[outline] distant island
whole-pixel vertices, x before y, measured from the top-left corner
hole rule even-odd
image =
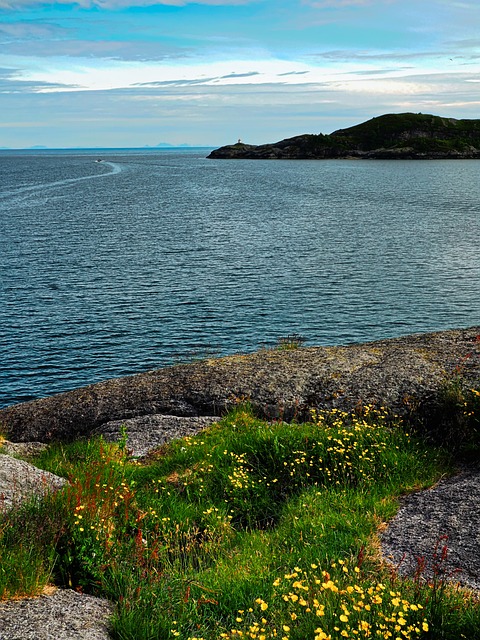
[[[322,159],[356,158],[367,159],[480,159],[480,120],[448,118],[425,114],[404,113],[382,115],[355,126],[338,130],[330,134],[305,134],[270,144],[256,145],[245,144],[239,140],[236,144],[224,146],[211,152],[208,157],[214,159]]]

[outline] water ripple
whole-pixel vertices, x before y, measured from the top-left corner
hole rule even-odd
[[[213,351],[223,354],[250,351],[295,331],[307,337],[309,344],[339,344],[479,323],[480,255],[478,251],[480,186],[477,161],[407,162],[301,162],[209,161],[196,152],[102,153],[103,161],[92,166],[95,156],[83,154],[0,155],[0,406],[57,392],[107,378],[135,373]]]

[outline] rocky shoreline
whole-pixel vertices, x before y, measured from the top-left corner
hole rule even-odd
[[[127,377],[109,380],[38,400],[11,406],[0,410],[0,428],[8,439],[15,442],[69,440],[89,435],[108,422],[153,415],[164,415],[185,417],[220,416],[240,401],[249,401],[259,415],[268,419],[307,420],[312,409],[337,409],[350,411],[362,404],[381,405],[406,418],[424,423],[428,429],[438,420],[438,407],[444,385],[460,374],[466,386],[480,385],[480,326],[470,328],[413,335],[349,346],[300,348],[292,350],[263,350],[252,354],[232,356],[165,368]]]
[[[214,159],[296,160],[355,159],[360,160],[457,160],[480,159],[480,149],[473,147],[465,150],[425,151],[420,151],[409,145],[396,148],[389,148],[381,147],[370,150],[351,148],[346,149],[323,146],[320,142],[316,145],[313,136],[303,135],[273,143],[261,145],[253,145],[238,143],[221,147],[211,152],[207,158]]]

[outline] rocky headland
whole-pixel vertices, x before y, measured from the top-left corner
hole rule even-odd
[[[386,114],[349,128],[338,130],[328,135],[320,134],[305,134],[282,140],[273,144],[251,145],[240,142],[214,150],[208,157],[214,159],[332,159],[347,158],[370,159],[480,159],[480,120],[460,120],[424,114],[405,113],[403,114]]]

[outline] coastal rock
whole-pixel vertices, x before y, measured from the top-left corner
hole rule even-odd
[[[17,442],[3,441],[1,444],[1,452],[10,456],[24,458],[30,458],[38,455],[48,447],[47,443],[35,442]]]
[[[381,546],[384,557],[397,568],[400,576],[413,576],[421,569],[422,578],[429,580],[449,580],[473,589],[480,590],[480,567],[478,561],[478,551],[480,547],[480,514],[478,507],[480,500],[480,464],[465,469],[458,475],[442,481],[431,489],[411,494],[401,499],[401,507],[381,537]]]
[[[102,435],[107,442],[118,442],[123,436],[122,430],[125,430],[126,438],[126,446],[131,456],[136,457],[145,457],[151,450],[175,439],[194,435],[220,419],[219,417],[210,416],[198,417],[183,417],[167,415],[147,415],[142,417],[107,422],[93,431],[92,435]]]
[[[66,482],[66,480],[46,471],[40,469],[22,460],[16,459],[4,454],[0,454],[0,510],[11,508],[19,504],[32,496],[37,496],[42,497],[47,493],[60,489]]]
[[[219,416],[242,400],[249,400],[258,414],[268,419],[308,419],[311,409],[338,409],[350,411],[362,404],[383,405],[399,415],[429,421],[435,414],[443,386],[453,376],[461,375],[466,386],[480,385],[480,327],[422,334],[347,346],[300,348],[292,350],[263,350],[252,354],[231,356],[160,369],[129,377],[110,380],[46,398],[0,409],[0,427],[12,441],[35,441],[70,440],[91,434],[95,429],[108,422],[155,414],[179,416]]]
[[[77,593],[73,590],[59,590],[50,595],[43,595],[37,598],[30,598],[17,601],[0,602],[0,640],[109,640],[110,636],[108,632],[108,619],[113,611],[113,607],[108,601],[88,595]]]

